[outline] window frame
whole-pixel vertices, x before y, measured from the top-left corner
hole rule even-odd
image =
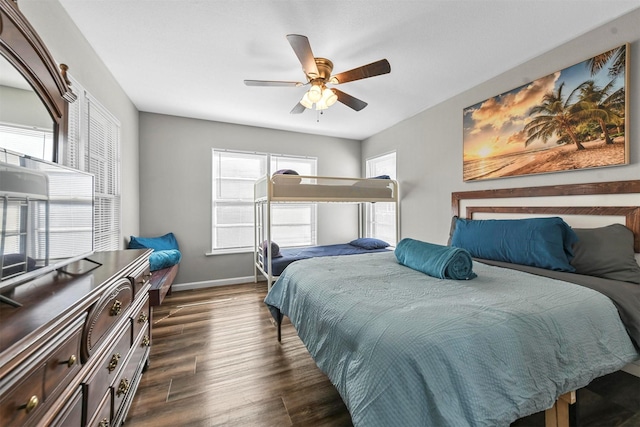
[[[395,246],[399,237],[397,228],[392,239],[384,235],[376,234],[375,232],[377,223],[383,224],[387,226],[391,225],[390,223],[376,220],[376,210],[382,206],[388,207],[389,211],[387,216],[393,218],[393,223],[394,229],[398,227],[396,219],[397,215],[396,209],[400,209],[398,205],[394,203],[367,203],[363,213],[364,217],[363,222],[363,231],[365,236],[378,238],[386,241],[393,246]],[[381,175],[381,173],[376,172],[372,172],[372,162],[378,161],[381,162],[392,156],[393,158],[394,167],[393,173],[383,173],[389,175],[391,179],[396,179],[397,175],[397,153],[396,150],[370,157],[365,160],[365,176],[369,177]]]
[[[70,75],[68,75],[78,96],[77,101],[69,105],[68,135],[62,155],[63,165],[94,174],[94,251],[118,250],[122,248],[122,202],[121,179],[122,160],[121,153],[121,125],[118,119]],[[93,126],[98,122],[104,127],[93,133]],[[99,135],[105,135],[99,145],[95,142]],[[96,168],[97,163],[100,167]]]
[[[254,251],[254,246],[255,242],[254,237],[254,216],[252,215],[250,224],[252,236],[249,246],[220,248],[216,248],[215,244],[217,240],[216,232],[218,227],[223,228],[216,224],[216,204],[221,203],[233,204],[233,203],[251,206],[253,212],[255,202],[253,195],[250,199],[244,200],[216,201],[216,194],[217,189],[216,152],[223,153],[232,153],[242,155],[247,155],[264,156],[264,167],[265,173],[260,176],[271,176],[276,169],[278,161],[285,162],[288,160],[309,160],[313,176],[317,174],[317,157],[309,156],[291,155],[279,153],[262,152],[241,150],[212,148],[211,192],[210,219],[210,247],[207,256],[218,255],[244,253],[250,253]],[[303,205],[311,208],[309,225],[310,229],[311,241],[309,245],[317,245],[317,208],[316,204],[310,203],[295,203],[299,206]],[[272,204],[272,213],[275,217],[278,208],[278,204]],[[282,245],[282,247],[293,247],[288,245]],[[234,227],[231,224],[228,228]]]

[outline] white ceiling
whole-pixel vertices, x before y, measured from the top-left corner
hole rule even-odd
[[[346,1],[284,0],[59,0],[63,6],[136,106],[141,111],[362,140],[640,6],[640,0],[352,0]],[[290,33],[307,35],[315,56],[328,58],[334,62],[334,74],[385,58],[391,63],[391,74],[339,85],[339,89],[369,103],[360,113],[338,103],[319,116],[313,109],[297,115],[289,113],[305,91],[305,87],[246,87],[243,79],[305,81],[301,66],[285,36]]]

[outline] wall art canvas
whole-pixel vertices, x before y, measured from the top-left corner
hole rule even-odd
[[[579,63],[464,109],[463,116],[463,180],[469,181],[610,166],[629,164],[628,115],[628,55],[629,45],[625,44]]]

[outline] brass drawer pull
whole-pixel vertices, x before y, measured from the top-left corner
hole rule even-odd
[[[138,323],[145,323],[148,319],[148,315],[146,313],[142,312],[141,312],[138,318]]]
[[[120,301],[116,300],[111,308],[110,313],[111,316],[117,316],[121,313],[122,309],[122,304]]]
[[[104,418],[99,422],[98,427],[109,427],[109,420],[106,418]]]
[[[116,369],[116,368],[121,357],[119,353],[114,353],[116,354],[113,354],[110,362],[108,366],[109,373],[110,372],[111,372]]]
[[[150,344],[150,340],[149,336],[145,335],[142,340],[141,343],[142,346],[144,347],[148,347]]]
[[[39,402],[39,400],[37,396],[33,395],[26,404],[20,406],[19,409],[24,409],[27,414],[28,414],[38,406]]]
[[[77,359],[78,358],[74,355],[71,355],[68,360],[59,362],[60,365],[64,365],[65,364],[69,367],[71,367],[76,363]]]
[[[119,397],[123,394],[126,394],[129,389],[130,386],[129,381],[127,378],[124,378],[120,381],[116,395]]]

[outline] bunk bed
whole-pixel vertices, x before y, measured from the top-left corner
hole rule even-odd
[[[277,173],[272,176],[265,176],[255,182],[254,189],[254,278],[257,282],[259,273],[266,278],[269,289],[287,265],[298,260],[321,256],[347,255],[381,251],[386,249],[381,247],[367,249],[348,244],[328,245],[286,250],[280,251],[287,256],[276,258],[276,247],[272,239],[272,205],[280,203],[359,203],[359,214],[362,218],[362,206],[366,203],[395,203],[396,243],[399,238],[399,194],[397,181],[385,178],[353,178],[310,176],[282,173]],[[360,225],[359,238],[364,234]]]

